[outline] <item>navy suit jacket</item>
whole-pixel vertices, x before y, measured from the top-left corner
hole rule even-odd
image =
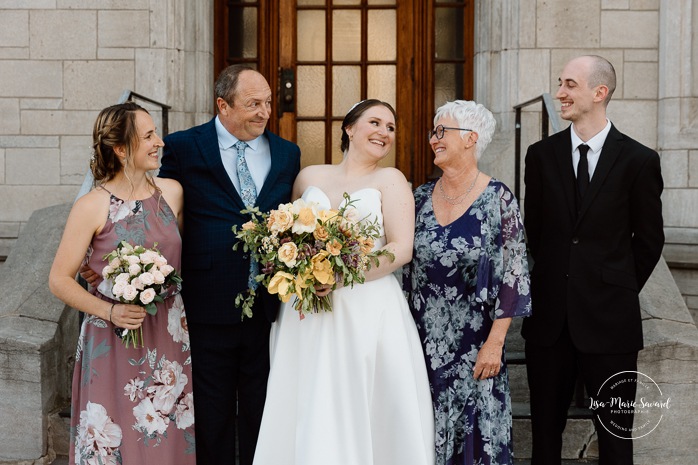
[[[164,140],[165,144],[159,177],[176,179],[182,184],[184,192],[184,226],[182,258],[183,295],[188,320],[195,323],[208,324],[232,324],[241,322],[241,310],[234,305],[235,297],[247,288],[250,257],[240,249],[233,252],[233,246],[237,241],[231,229],[235,225],[240,226],[251,218],[241,213],[245,206],[222,164],[214,119],[205,124],[168,135]],[[290,201],[293,183],[300,169],[300,148],[268,131],[263,134],[268,138],[271,156],[271,169],[258,196],[256,205],[263,212]],[[269,295],[260,285],[254,311],[262,310],[270,321],[274,321],[279,305],[278,297]]]
[[[627,353],[639,350],[644,346],[638,294],[651,274],[661,254],[664,241],[661,198],[663,186],[658,153],[619,132],[613,125],[605,142],[587,193],[578,206],[576,200],[576,182],[572,164],[571,127],[530,146],[526,155],[525,178],[524,220],[530,252],[534,262],[531,278],[533,312],[523,323],[522,334],[528,343],[548,347],[558,339],[566,323],[575,347],[583,353]]]

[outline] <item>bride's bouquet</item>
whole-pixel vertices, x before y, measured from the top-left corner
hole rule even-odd
[[[168,295],[168,288],[173,285],[178,285],[183,281],[176,271],[167,261],[157,249],[157,242],[151,249],[140,246],[134,246],[125,241],[121,241],[114,250],[103,257],[109,263],[102,270],[103,281],[98,288],[101,293],[123,303],[143,306],[149,315],[155,315],[157,311],[156,303],[163,302]],[[121,328],[116,328],[116,333],[128,349],[131,344],[134,348],[143,347],[142,327],[136,330],[129,330]]]
[[[239,241],[234,247],[235,251],[241,245],[260,265],[260,273],[255,279],[284,302],[294,297],[294,307],[303,319],[306,313],[332,310],[329,296],[320,297],[316,293],[315,285],[334,285],[339,282],[346,286],[365,282],[365,273],[373,265],[379,266],[378,256],[386,255],[393,261],[394,255],[386,250],[373,250],[375,240],[381,237],[381,228],[375,219],[360,218],[352,200],[344,193],[345,204],[338,210],[321,210],[316,203],[299,199],[291,203],[283,204],[266,214],[262,213],[256,208],[242,211],[252,215],[252,219],[239,229],[235,225],[232,229]],[[242,307],[242,318],[252,316],[252,308],[256,293],[251,288],[235,297],[236,307]]]

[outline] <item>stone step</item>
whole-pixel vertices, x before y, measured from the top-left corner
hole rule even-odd
[[[571,406],[568,412],[568,420],[563,436],[562,458],[566,460],[594,460],[598,455],[598,450],[595,429],[592,418],[592,413],[588,409]],[[531,459],[531,438],[530,405],[525,402],[512,402],[513,434],[514,454],[520,459]],[[597,463],[595,462],[576,462],[569,463]],[[521,462],[522,465],[527,462]]]

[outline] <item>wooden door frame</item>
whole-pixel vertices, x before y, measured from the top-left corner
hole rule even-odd
[[[397,23],[397,61],[396,104],[398,112],[398,125],[395,164],[416,187],[427,181],[433,172],[432,153],[426,138],[426,133],[431,126],[435,108],[434,93],[435,46],[434,41],[434,0],[398,0],[396,9]],[[290,68],[296,72],[292,59],[295,55],[296,37],[281,39],[279,32],[285,26],[294,31],[296,20],[295,0],[259,0],[257,4],[259,25],[257,37],[258,57],[258,69],[267,79],[271,87],[274,113],[267,126],[270,130],[290,140],[297,140],[295,113],[285,113],[279,118],[277,112],[279,103],[279,72],[281,68]],[[464,6],[464,41],[463,48],[465,61],[462,86],[465,94],[457,98],[472,99],[474,86],[473,64],[474,50],[474,1],[465,1]],[[215,77],[227,64],[228,49],[227,36],[227,0],[214,0],[214,71]]]

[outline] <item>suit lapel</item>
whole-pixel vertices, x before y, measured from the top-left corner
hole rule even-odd
[[[240,209],[244,209],[245,205],[232,182],[223,164],[218,143],[218,137],[215,127],[214,118],[207,124],[202,127],[200,137],[197,137],[197,141],[201,154],[217,182],[222,186],[224,191],[228,194]]]
[[[622,151],[622,146],[620,142],[624,136],[612,125],[603,146],[599,160],[595,169],[588,189],[582,201],[577,221],[580,221],[594,200],[615,162]]]
[[[562,187],[567,204],[570,216],[573,221],[576,216],[576,192],[575,190],[576,182],[572,165],[572,161],[571,126],[560,133],[560,142],[555,145],[555,158],[557,165]]]

